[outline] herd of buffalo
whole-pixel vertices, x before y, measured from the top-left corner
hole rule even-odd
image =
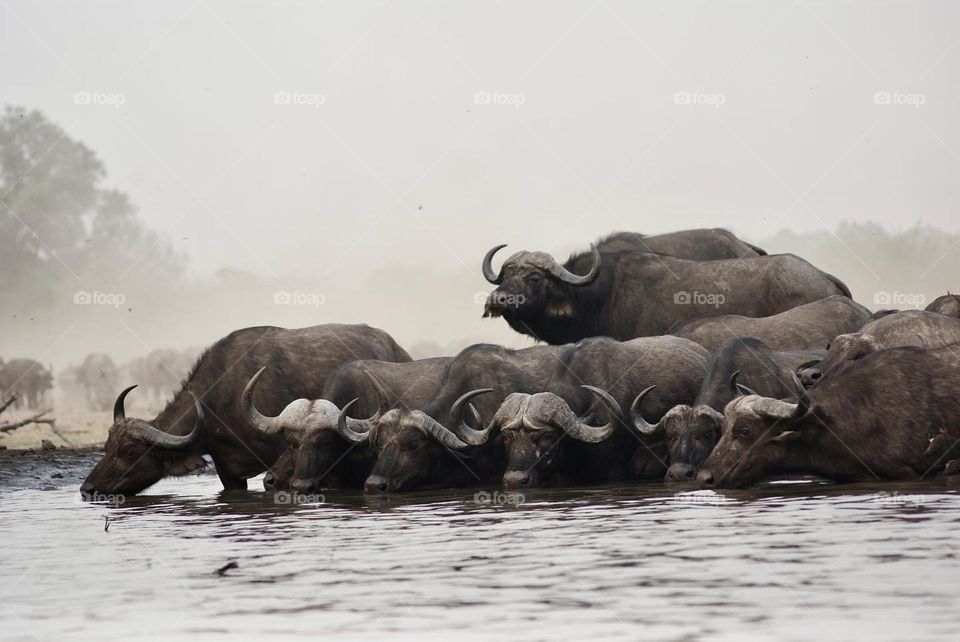
[[[697,229],[655,236],[617,232],[561,264],[544,252],[519,251],[494,268],[497,245],[482,259],[483,276],[496,287],[485,303],[484,316],[501,317],[515,330],[538,340],[533,347],[514,350],[491,344],[472,345],[455,356],[415,360],[384,331],[364,325],[323,325],[299,329],[255,327],[235,331],[205,350],[166,409],[151,421],[125,416],[124,401],[135,385],[120,392],[103,457],[81,486],[81,493],[136,494],[165,477],[196,471],[209,455],[225,489],[246,489],[248,479],[264,472],[265,489],[307,492],[335,488],[362,488],[370,495],[425,488],[500,484],[512,489],[636,480],[695,481],[708,488],[741,487],[782,475],[815,475],[839,481],[920,478],[960,471],[960,394],[960,297],[947,293],[922,310],[869,310],[854,301],[844,283],[792,254],[769,255],[723,229]]]

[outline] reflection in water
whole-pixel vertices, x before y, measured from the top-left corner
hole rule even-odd
[[[758,490],[717,493],[658,485],[529,492],[518,502],[500,503],[472,488],[368,500],[358,493],[325,493],[323,497],[286,499],[266,492],[222,493],[213,475],[168,480],[118,505],[80,503],[76,488],[88,461],[60,463],[62,478],[20,484],[6,475],[0,487],[0,539],[3,543],[2,638],[58,637],[193,638],[315,635],[361,638],[394,634],[413,639],[440,637],[532,639],[562,638],[687,639],[851,639],[956,639],[960,632],[955,583],[960,567],[954,553],[960,500],[949,482],[839,486],[806,482],[770,484]],[[237,567],[216,573],[231,561]]]

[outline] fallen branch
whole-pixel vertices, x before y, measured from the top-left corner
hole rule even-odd
[[[55,418],[44,418],[43,416],[50,412],[51,408],[44,411],[33,416],[16,422],[4,423],[0,423],[0,433],[7,433],[21,427],[32,423],[41,424],[47,424],[53,427],[55,422]]]
[[[16,401],[18,397],[17,394],[13,394],[12,396],[7,399],[7,401],[0,405],[0,414]]]

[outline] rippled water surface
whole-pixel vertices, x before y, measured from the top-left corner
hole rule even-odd
[[[957,544],[960,486],[941,481],[905,485],[841,486],[801,482],[770,484],[758,490],[721,493],[653,485],[526,493],[522,506],[476,503],[476,489],[415,494],[377,502],[352,493],[327,493],[320,504],[280,504],[268,493],[223,494],[214,475],[167,480],[118,506],[80,502],[76,486],[97,455],[81,453],[34,464],[27,457],[6,459],[0,469],[0,636],[7,638],[233,639],[303,637],[441,639],[755,639],[957,639],[960,635]],[[231,561],[237,567],[216,573]]]

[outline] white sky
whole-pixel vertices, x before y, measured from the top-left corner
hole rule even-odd
[[[785,226],[804,231],[848,220],[875,220],[894,230],[922,221],[959,232],[960,4],[953,2],[663,2],[420,2],[415,1],[294,3],[222,2],[50,2],[3,0],[0,4],[0,101],[39,108],[96,151],[106,163],[111,184],[129,193],[150,226],[171,236],[201,274],[228,265],[270,274],[295,273],[350,282],[389,262],[417,263],[476,272],[484,249],[498,242],[559,253],[614,229],[654,232],[692,226],[725,225],[754,240]],[[124,106],[74,104],[77,91],[123,94]],[[923,105],[876,105],[877,91],[922,94]],[[322,106],[274,104],[276,91],[323,95]],[[720,106],[675,104],[680,91],[719,95]],[[475,93],[517,94],[522,104],[475,104]]]

